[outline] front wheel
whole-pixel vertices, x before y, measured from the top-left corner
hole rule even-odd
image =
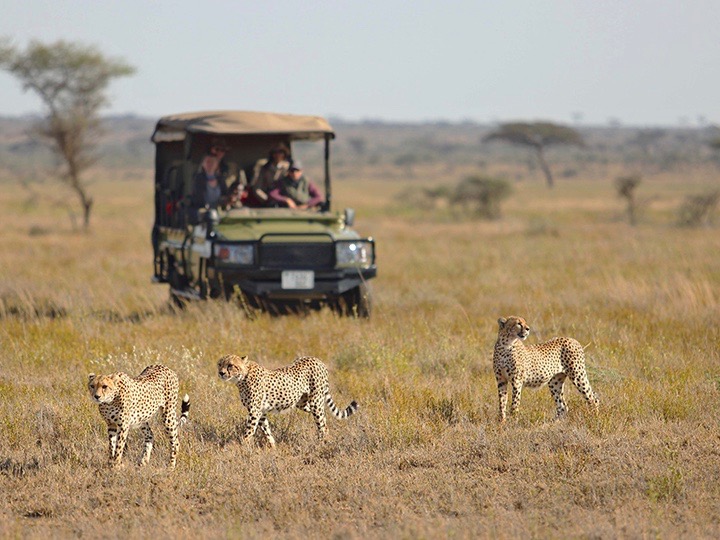
[[[333,308],[339,315],[357,318],[369,319],[371,315],[373,306],[371,289],[368,284],[363,283],[358,286],[343,293],[333,302]]]
[[[169,297],[169,302],[172,307],[179,310],[184,310],[187,305],[187,300],[179,295],[175,294],[171,287]]]

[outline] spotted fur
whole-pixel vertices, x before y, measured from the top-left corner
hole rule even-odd
[[[160,409],[167,434],[170,441],[170,468],[175,468],[179,446],[178,435],[178,421],[176,417],[179,384],[177,375],[170,369],[162,365],[153,365],[145,368],[139,376],[134,378],[122,372],[107,375],[89,374],[88,386],[91,396],[99,405],[99,411],[108,425],[109,449],[109,465],[116,468],[121,462],[130,428],[139,426],[144,435],[145,441],[144,451],[140,461],[141,466],[146,465],[149,461],[153,446],[153,433],[148,422]],[[180,426],[187,421],[190,407],[189,397],[187,393],[182,400]]]
[[[517,414],[519,407],[523,386],[534,388],[547,384],[556,405],[556,415],[559,419],[567,413],[567,406],[563,396],[563,388],[566,377],[570,379],[594,410],[598,409],[598,400],[591,387],[586,373],[584,352],[582,346],[574,338],[558,337],[544,343],[526,346],[523,342],[529,335],[530,328],[522,317],[512,316],[498,319],[499,328],[498,337],[494,348],[493,365],[498,387],[499,403],[499,421],[504,422],[506,418],[506,408],[508,399],[507,388],[509,382],[512,392],[511,415]]]
[[[270,430],[267,413],[273,411],[280,411],[295,407],[312,414],[315,419],[319,438],[323,439],[328,431],[325,414],[325,404],[337,418],[344,419],[356,412],[359,405],[354,401],[342,411],[336,406],[330,394],[327,368],[317,357],[299,357],[290,365],[274,370],[269,370],[252,361],[246,356],[226,355],[218,361],[218,376],[225,381],[234,382],[238,387],[241,401],[248,411],[242,441],[248,442],[259,426],[271,448],[276,444]]]

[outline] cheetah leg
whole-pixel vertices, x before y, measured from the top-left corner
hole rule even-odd
[[[578,390],[584,397],[593,410],[597,413],[599,408],[599,401],[592,389],[587,376],[584,366],[580,366],[575,368],[571,374],[571,380]]]
[[[119,431],[117,437],[117,444],[114,457],[111,461],[111,466],[116,467],[120,465],[124,452],[125,447],[127,440],[129,430],[129,426],[119,426]]]
[[[244,432],[242,438],[242,442],[247,445],[249,445],[251,440],[255,433],[257,429],[261,419],[264,415],[258,410],[250,411],[245,423],[245,427]]]
[[[328,429],[326,424],[325,407],[324,401],[320,400],[316,400],[311,406],[311,414],[314,416],[318,432],[318,436],[321,441],[328,434]]]
[[[140,463],[141,466],[147,465],[150,459],[150,456],[152,452],[154,439],[152,430],[148,422],[141,425],[141,430],[144,435],[144,439],[145,445],[143,454]]]
[[[548,383],[548,387],[556,405],[556,418],[561,418],[566,415],[568,409],[564,397],[563,392],[566,375],[565,373],[557,373]]]
[[[308,398],[308,394],[303,394],[302,396],[296,405],[296,408],[300,409],[306,412],[311,412],[311,411]]]
[[[523,384],[517,379],[511,379],[511,385],[512,401],[510,407],[510,415],[515,416],[519,409],[520,402]]]
[[[506,419],[506,410],[508,398],[508,385],[507,381],[499,381],[498,384],[499,408],[499,422],[504,423]]]
[[[179,451],[179,443],[177,421],[175,414],[175,407],[165,407],[163,411],[163,420],[167,436],[170,442],[170,455],[169,468],[175,468],[177,460],[177,456]]]
[[[259,426],[265,437],[268,443],[271,448],[275,448],[276,444],[273,436],[270,429],[269,422],[265,415],[261,417],[259,422]]]
[[[113,464],[117,448],[118,429],[116,425],[108,426],[109,452],[109,456],[108,458],[110,466]]]

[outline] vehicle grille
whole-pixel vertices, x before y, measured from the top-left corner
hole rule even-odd
[[[276,243],[260,243],[259,250],[260,265],[266,268],[289,269],[307,269],[330,268],[334,267],[334,243]]]

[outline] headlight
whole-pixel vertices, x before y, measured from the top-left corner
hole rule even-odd
[[[246,265],[250,265],[254,264],[254,244],[214,244],[214,254],[216,261],[233,264]]]
[[[336,261],[339,266],[368,266],[372,264],[373,260],[373,243],[365,241],[341,241],[336,243]]]

